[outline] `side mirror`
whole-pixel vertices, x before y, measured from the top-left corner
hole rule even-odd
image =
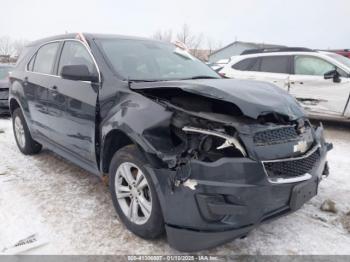
[[[85,65],[67,65],[62,67],[61,74],[62,78],[72,80],[86,81],[97,82],[99,80],[97,75],[93,74],[90,73],[88,67]]]
[[[324,79],[333,79],[333,82],[338,83],[342,82],[341,81],[340,75],[338,71],[335,69],[330,71],[329,71],[324,74]]]

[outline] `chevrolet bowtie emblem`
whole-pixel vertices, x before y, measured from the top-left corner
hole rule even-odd
[[[295,152],[299,152],[303,153],[306,152],[307,148],[307,142],[305,141],[299,141],[295,146],[294,144],[293,151]]]

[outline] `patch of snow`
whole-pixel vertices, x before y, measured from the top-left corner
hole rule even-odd
[[[0,119],[0,129],[5,132],[0,134],[0,250],[7,246],[33,234],[37,234],[48,242],[47,244],[27,251],[26,254],[182,254],[169,246],[164,238],[153,241],[144,240],[132,234],[121,224],[114,210],[108,190],[101,180],[45,149],[37,156],[25,156],[20,153],[14,141],[10,119]],[[216,255],[265,254],[350,254],[350,233],[346,230],[343,218],[350,209],[350,164],[349,160],[350,148],[350,134],[349,129],[330,127],[326,131],[327,140],[334,143],[334,148],[329,154],[330,176],[321,182],[318,195],[296,212],[290,215],[262,225],[253,231],[244,239],[239,239],[204,252]],[[336,204],[339,212],[335,214],[321,211],[320,206],[327,199],[332,199]]]

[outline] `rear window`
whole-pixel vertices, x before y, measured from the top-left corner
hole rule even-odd
[[[289,57],[287,56],[267,56],[265,57],[261,57],[261,62],[260,71],[262,72],[279,73],[283,73],[288,74],[289,72]]]
[[[237,70],[244,71],[254,71],[251,69],[254,69],[254,65],[257,64],[258,59],[256,58],[248,58],[243,60],[242,60],[232,66],[232,68]]]
[[[58,42],[54,42],[45,45],[40,48],[37,53],[35,57],[35,60],[31,61],[29,65],[28,64],[28,69],[31,69],[32,66],[32,71],[47,74],[52,74],[53,69],[56,56],[58,50],[59,44]]]

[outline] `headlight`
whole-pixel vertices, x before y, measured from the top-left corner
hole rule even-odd
[[[198,133],[199,133],[217,137],[222,138],[224,141],[225,142],[216,149],[223,149],[229,147],[234,147],[241,152],[244,157],[248,156],[245,150],[238,140],[234,137],[227,135],[227,134],[216,131],[199,128],[195,127],[186,126],[181,129],[185,132]]]

